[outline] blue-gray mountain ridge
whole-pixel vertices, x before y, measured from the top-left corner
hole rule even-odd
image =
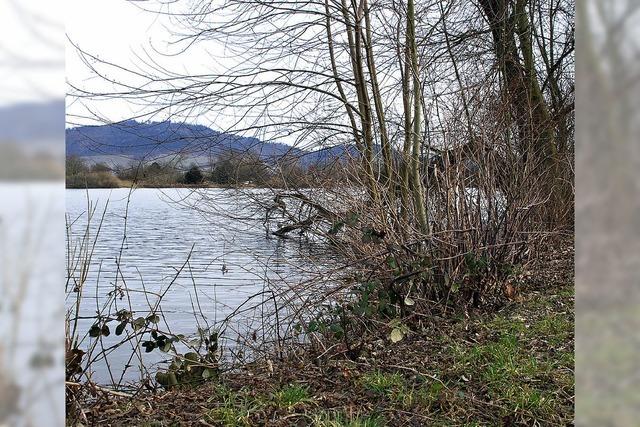
[[[276,142],[265,142],[253,137],[245,137],[217,131],[202,125],[173,122],[169,121],[144,123],[132,120],[117,123],[95,126],[83,126],[66,129],[66,154],[87,158],[114,158],[119,157],[139,160],[150,159],[180,153],[192,158],[213,157],[225,151],[232,151],[240,153],[252,152],[268,163],[284,158],[300,159],[300,163],[304,166],[324,163],[357,155],[355,147],[342,145],[311,151]]]

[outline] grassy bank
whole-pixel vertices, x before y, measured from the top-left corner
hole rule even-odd
[[[95,405],[86,411],[88,425],[129,425],[152,426],[195,425],[249,426],[254,425],[346,426],[425,425],[447,426],[512,425],[568,425],[573,421],[574,368],[574,297],[571,254],[565,252],[540,261],[516,293],[492,309],[476,309],[443,316],[435,312],[414,314],[411,330],[402,341],[393,344],[386,335],[373,330],[363,340],[364,346],[358,355],[350,357],[337,345],[322,354],[305,350],[282,361],[268,360],[239,371],[226,373],[216,380],[197,386],[182,386],[173,390],[138,395],[133,398],[116,397],[108,393],[100,395]]]

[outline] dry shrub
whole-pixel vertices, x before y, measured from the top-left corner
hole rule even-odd
[[[413,206],[403,204],[401,195],[404,190],[400,185],[385,186],[378,177],[376,192],[382,196],[378,202],[372,199],[356,162],[346,163],[341,172],[350,178],[340,184],[327,180],[318,180],[307,189],[273,190],[273,199],[260,200],[269,218],[278,218],[278,226],[272,233],[284,237],[298,233],[314,234],[331,243],[357,273],[357,285],[375,278],[380,288],[395,295],[399,302],[410,295],[410,300],[480,305],[503,295],[524,266],[558,238],[572,233],[573,191],[570,152],[559,155],[556,166],[541,151],[524,156],[510,141],[507,124],[494,114],[491,121],[487,116],[497,108],[493,104],[486,116],[479,118],[486,124],[470,135],[453,121],[445,129],[436,149],[425,160],[421,173],[429,223],[429,232],[424,232],[417,222]],[[404,162],[398,158],[396,169],[401,170]]]
[[[93,172],[82,173],[66,177],[66,184],[67,188],[117,188],[122,186],[122,181],[110,172],[105,171]]]

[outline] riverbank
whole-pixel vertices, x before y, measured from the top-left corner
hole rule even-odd
[[[392,344],[384,327],[372,331],[362,338],[359,355],[349,354],[337,343],[322,354],[308,350],[291,355],[285,360],[267,360],[239,371],[222,374],[218,379],[194,387],[184,386],[168,391],[140,393],[131,398],[98,391],[96,402],[84,412],[88,425],[137,425],[141,426],[206,425],[242,426],[261,425],[279,426],[298,425],[304,426],[491,425],[567,425],[573,421],[574,371],[574,320],[573,253],[571,249],[551,254],[530,268],[522,285],[497,308],[467,311],[445,316],[439,312],[413,314],[412,327],[403,340]]]
[[[201,188],[219,188],[223,189],[236,188],[242,189],[253,188],[266,188],[268,187],[249,184],[238,185],[234,184],[233,185],[209,183],[191,184],[176,183],[171,185],[163,184],[156,184],[140,182],[136,182],[125,180],[118,180],[102,184],[90,183],[86,185],[71,183],[67,182],[66,189],[79,189],[83,190],[90,189],[104,189],[129,188],[133,187],[140,188],[165,189],[180,188],[200,189]]]
[[[88,183],[88,185],[71,183],[67,182],[65,189],[78,189],[82,190],[91,189],[104,189],[131,188],[170,189],[178,188],[199,189],[264,189],[283,188],[278,186],[268,185],[260,185],[251,183],[237,184],[221,184],[206,182],[198,184],[186,184],[180,183],[170,184],[157,184],[141,182],[135,182],[127,180],[120,180],[105,184]]]

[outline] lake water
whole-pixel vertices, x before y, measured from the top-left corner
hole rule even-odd
[[[64,373],[61,368],[64,364],[63,291],[60,285],[64,262],[64,182],[0,182],[0,425],[23,426],[43,425],[64,426]]]
[[[286,289],[308,280],[327,266],[325,250],[321,244],[297,239],[279,239],[268,236],[262,223],[263,213],[240,201],[233,190],[206,189],[195,192],[189,189],[137,189],[130,193],[128,189],[66,190],[66,207],[70,241],[68,252],[70,261],[77,257],[79,245],[87,229],[88,211],[95,210],[89,228],[89,241],[99,232],[81,299],[79,330],[82,336],[93,324],[96,311],[104,312],[104,304],[112,304],[109,310],[112,314],[121,308],[133,309],[135,317],[148,315],[157,298],[147,293],[165,294],[162,300],[161,327],[175,334],[191,335],[200,327],[216,325],[240,307],[248,307]],[[130,359],[132,348],[126,345],[111,352],[106,360],[96,360],[94,378],[103,383],[120,382],[120,378],[110,376],[106,368],[107,361],[115,374],[129,364],[124,380],[139,379],[137,361]],[[225,337],[233,341],[240,334],[261,329],[262,319],[255,313],[256,309],[238,312],[225,330]],[[123,338],[112,333],[117,322],[110,322],[112,334],[102,340],[105,347],[118,343]],[[152,364],[168,357],[157,350],[145,356],[146,363]],[[67,290],[67,307],[72,307],[76,294],[70,285]],[[123,298],[110,298],[115,288],[128,290]],[[67,274],[78,278],[80,269],[70,266]],[[263,197],[260,190],[252,190],[250,196]],[[257,294],[250,303],[243,305],[250,297]],[[83,346],[92,342],[86,336]]]

